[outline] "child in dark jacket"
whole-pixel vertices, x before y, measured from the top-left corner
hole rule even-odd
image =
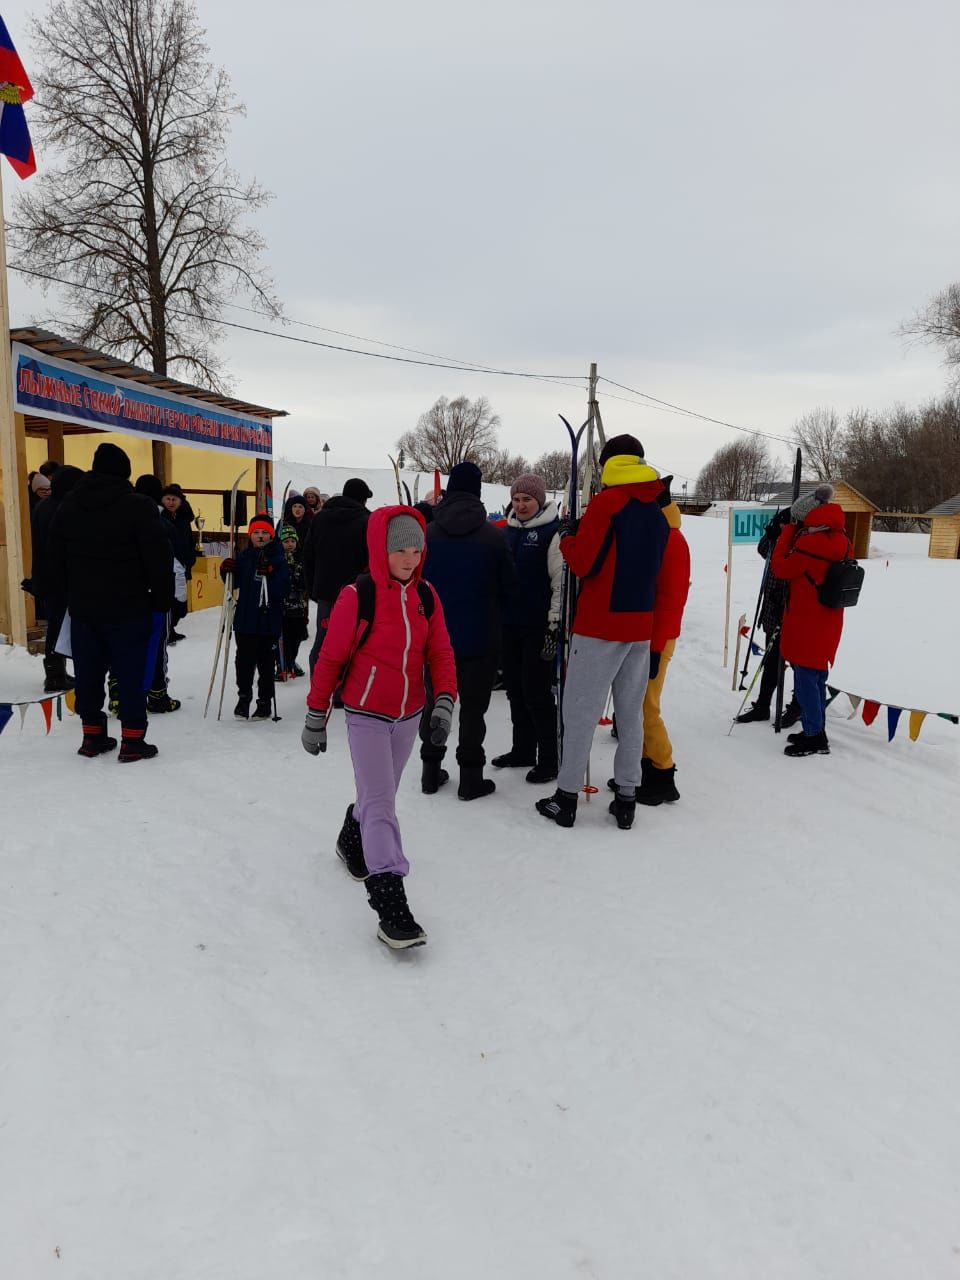
[[[299,554],[299,541],[296,529],[291,525],[283,524],[278,531],[278,540],[282,546],[289,576],[289,583],[283,605],[282,643],[277,662],[277,676],[282,682],[306,674],[296,661],[299,650],[308,633],[308,611],[304,570]]]
[[[275,541],[273,526],[269,516],[259,513],[248,526],[249,546],[235,559],[225,559],[219,568],[222,578],[232,571],[238,593],[234,617],[238,698],[234,714],[239,719],[269,720],[274,692],[274,651],[282,629],[283,607],[289,583],[289,575],[282,547]],[[258,676],[256,707],[251,718],[250,711],[255,670]]]
[[[426,701],[424,668],[428,666],[435,697],[429,725],[433,743],[442,747],[449,733],[457,690],[455,661],[438,595],[420,578],[425,551],[425,524],[421,515],[408,506],[379,508],[369,519],[367,540],[374,606],[372,625],[360,615],[360,590],[369,588],[369,579],[343,588],[336,601],[312,675],[301,745],[313,756],[326,750],[328,717],[334,690],[341,685],[348,739],[356,783],[356,802],[348,807],[336,851],[354,879],[365,880],[369,903],[379,916],[378,937],[394,950],[424,944],[427,937],[407,907],[403,878],[408,871],[395,810],[396,790],[417,736],[420,715]]]

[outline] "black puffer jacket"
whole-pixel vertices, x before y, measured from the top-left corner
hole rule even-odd
[[[353,499],[338,495],[329,500],[310,522],[303,555],[304,573],[310,596],[315,601],[335,601],[343,587],[353,582],[367,567],[368,560],[366,534],[370,513],[363,504]]]
[[[128,480],[88,471],[64,499],[50,529],[47,546],[49,575],[55,589],[59,586],[72,616],[88,622],[107,623],[131,621],[155,611],[165,612],[171,607],[173,596],[172,550],[156,505],[149,497],[135,493]]]
[[[45,600],[51,596],[51,584],[49,580],[48,555],[48,539],[51,526],[63,500],[84,474],[81,469],[71,466],[62,466],[53,476],[51,482],[51,496],[38,503],[31,513],[32,564],[31,571],[32,590],[37,600]]]
[[[769,641],[773,634],[781,624],[789,590],[789,583],[775,576],[768,569],[759,624]],[[769,523],[757,546],[757,551],[765,560],[769,560],[784,525],[790,521],[790,507],[776,513]]]
[[[503,533],[488,521],[486,511],[480,499],[465,491],[448,494],[435,508],[433,520],[426,532],[427,551],[423,576],[435,589],[440,599],[452,646],[457,658],[492,656],[498,652],[502,611],[511,603],[517,588],[517,576],[514,561]]]

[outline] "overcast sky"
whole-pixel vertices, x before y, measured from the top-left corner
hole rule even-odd
[[[452,3],[448,0],[313,6],[280,0],[268,5],[200,0],[213,58],[227,68],[249,113],[234,129],[229,158],[276,194],[258,222],[269,244],[268,264],[289,318],[513,370],[584,375],[592,359],[608,378],[707,414],[782,435],[809,408],[912,403],[943,392],[947,381],[936,352],[905,347],[895,330],[928,296],[960,277],[958,165],[960,6],[950,0],[835,0],[671,3]],[[530,457],[564,443],[557,412],[582,421],[586,398],[579,390],[517,379],[406,366],[234,333],[223,344],[237,393],[291,413],[276,435],[275,453],[314,461],[327,441],[336,464],[379,465],[402,432],[440,395],[486,395],[503,420],[502,443]],[[607,397],[601,386],[605,426],[638,434],[655,464],[692,478],[716,447],[737,436],[729,430]],[[11,273],[13,322],[56,308]],[[3,15],[30,70],[26,17],[45,7],[7,0]],[[290,325],[287,333],[337,342],[344,340]],[[7,208],[17,179],[5,169]]]

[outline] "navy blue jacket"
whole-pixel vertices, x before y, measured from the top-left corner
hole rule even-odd
[[[440,599],[454,654],[458,658],[495,657],[498,652],[502,611],[511,601],[516,590],[516,571],[503,533],[488,522],[485,509],[479,498],[464,492],[449,493],[435,508],[434,517],[426,532],[427,550],[423,576],[435,589]]]
[[[233,584],[239,589],[234,618],[234,629],[237,634],[275,636],[281,635],[284,601],[289,584],[289,574],[282,545],[275,539],[261,550],[249,545],[237,558]],[[261,561],[268,571],[263,577],[266,582],[267,604],[265,608],[261,606],[262,579],[256,572]]]
[[[509,521],[504,533],[517,569],[519,590],[505,613],[504,622],[508,625],[535,628],[546,628],[553,594],[547,555],[560,525],[554,506],[550,504],[549,512],[541,511],[535,520],[522,524],[515,520]],[[545,514],[549,517],[540,524],[535,521]]]

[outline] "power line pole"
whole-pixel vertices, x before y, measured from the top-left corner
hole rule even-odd
[[[590,366],[588,385],[588,411],[586,437],[586,449],[584,455],[584,473],[581,489],[581,497],[580,508],[582,512],[588,503],[591,495],[592,470],[594,457],[594,441],[597,418],[596,390],[598,377],[597,372],[597,365],[594,361]]]

